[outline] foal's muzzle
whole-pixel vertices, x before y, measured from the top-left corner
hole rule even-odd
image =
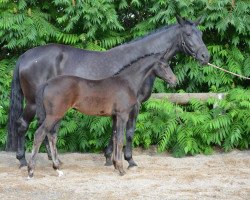
[[[170,87],[172,88],[176,87],[177,83],[177,78],[175,77],[171,77],[168,81]]]

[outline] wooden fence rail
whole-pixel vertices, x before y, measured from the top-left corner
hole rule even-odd
[[[151,98],[158,99],[168,99],[170,102],[183,105],[188,103],[191,99],[198,99],[204,101],[212,97],[215,98],[219,99],[223,99],[226,95],[226,93],[153,93],[151,96]]]

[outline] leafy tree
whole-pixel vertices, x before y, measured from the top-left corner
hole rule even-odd
[[[15,62],[18,57],[28,49],[40,45],[51,43],[62,43],[82,48],[94,50],[105,50],[122,43],[144,35],[162,26],[176,22],[175,18],[177,14],[193,20],[202,15],[203,21],[199,28],[203,31],[203,38],[211,54],[211,62],[229,70],[250,77],[250,5],[248,0],[223,0],[219,1],[207,0],[170,0],[123,0],[119,1],[109,0],[55,0],[51,1],[45,0],[41,1],[37,0],[0,0],[0,128],[0,148],[4,148],[6,141],[6,128],[9,100],[10,83]],[[177,157],[188,153],[193,154],[202,152],[211,153],[213,145],[218,145],[227,150],[235,147],[242,148],[248,148],[249,142],[249,98],[249,81],[235,77],[208,66],[202,67],[192,58],[179,54],[170,62],[178,78],[179,84],[175,89],[168,88],[162,81],[157,80],[153,92],[229,92],[227,99],[223,100],[219,108],[213,109],[214,100],[206,102],[192,101],[189,105],[184,107],[174,105],[166,101],[151,100],[142,106],[142,111],[139,117],[134,144],[146,147],[152,144],[158,144],[159,150],[171,150]],[[102,149],[107,143],[111,130],[109,118],[100,118],[85,116],[70,110],[62,122],[59,135],[58,145],[61,150],[68,151],[96,151]],[[33,122],[27,135],[27,149],[31,148],[33,134],[37,123]]]

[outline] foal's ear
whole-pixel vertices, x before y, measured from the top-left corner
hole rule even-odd
[[[201,16],[197,18],[194,22],[195,25],[197,26],[203,22],[204,17],[202,16]]]
[[[182,26],[185,24],[185,20],[178,15],[176,17],[178,23]]]

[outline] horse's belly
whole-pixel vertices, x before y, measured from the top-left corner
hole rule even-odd
[[[104,98],[99,98],[87,97],[85,98],[75,106],[76,109],[83,113],[88,115],[103,116],[111,116],[112,114],[113,106],[112,102],[111,102]]]

